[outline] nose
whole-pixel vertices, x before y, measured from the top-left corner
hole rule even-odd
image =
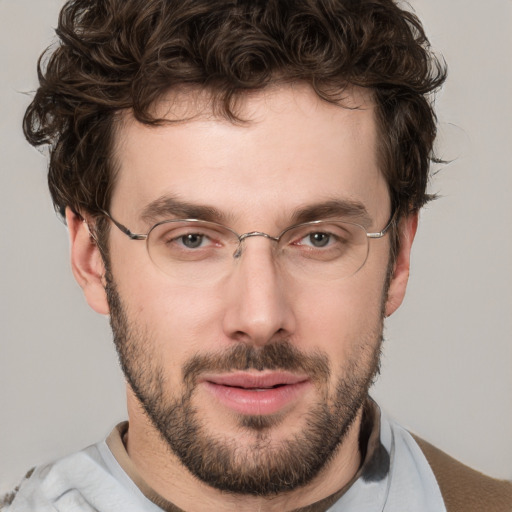
[[[283,277],[273,256],[273,241],[263,237],[250,237],[242,242],[244,246],[239,257],[234,259],[235,267],[230,277],[226,292],[226,308],[223,321],[223,328],[226,335],[232,340],[260,346],[273,341],[286,339],[294,333],[296,323],[290,295]]]

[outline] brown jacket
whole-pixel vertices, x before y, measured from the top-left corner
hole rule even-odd
[[[512,512],[512,482],[493,479],[480,473],[457,461],[440,450],[420,438],[413,436],[425,455],[436,477],[448,512]]]

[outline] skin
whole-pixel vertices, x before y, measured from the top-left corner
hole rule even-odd
[[[208,104],[198,96],[192,102],[180,95],[179,106],[197,116],[184,123],[153,128],[141,125],[126,112],[117,132],[115,157],[119,170],[109,212],[134,232],[146,233],[151,225],[141,219],[141,211],[150,203],[166,193],[195,204],[215,207],[226,216],[228,225],[240,233],[257,230],[275,235],[292,223],[294,210],[334,198],[361,203],[369,215],[369,231],[380,231],[391,216],[389,194],[377,160],[377,134],[371,97],[360,89],[348,90],[345,104],[361,108],[346,109],[323,102],[306,86],[298,85],[269,88],[245,98],[241,114],[251,122],[240,126],[209,115]],[[362,366],[379,348],[384,313],[387,317],[398,308],[404,296],[408,277],[410,251],[417,224],[417,215],[411,215],[400,222],[401,245],[386,297],[385,286],[389,255],[389,237],[370,241],[370,251],[365,266],[350,278],[338,281],[305,283],[278,272],[272,260],[269,240],[259,237],[248,240],[243,255],[230,275],[208,286],[171,282],[149,260],[144,242],[132,242],[116,228],[110,230],[109,246],[112,274],[130,322],[148,334],[151,346],[145,347],[165,369],[165,388],[169,396],[180,396],[182,365],[196,354],[218,353],[242,342],[257,347],[285,338],[304,354],[321,353],[327,355],[332,371],[325,389],[309,386],[279,412],[280,420],[268,433],[271,444],[277,446],[304,428],[304,416],[320,399],[321,391],[332,394],[341,373],[346,371],[347,362],[360,357]],[[360,465],[358,442],[361,410],[341,445],[317,476],[305,486],[270,498],[227,494],[200,482],[185,469],[160,436],[128,385],[128,411],[130,424],[127,445],[128,452],[145,481],[166,499],[187,511],[214,510],[291,510],[314,502],[337,491],[351,479]],[[84,223],[68,209],[67,216],[72,246],[72,268],[90,306],[100,314],[109,314],[102,259]],[[239,428],[239,417],[214,399],[205,386],[199,386],[192,401],[208,430],[233,439],[239,447],[251,447],[258,433]],[[155,107],[170,117],[167,101]]]

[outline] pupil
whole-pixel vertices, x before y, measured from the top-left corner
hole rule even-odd
[[[198,234],[189,234],[182,237],[182,241],[185,246],[189,248],[196,248],[200,246],[202,242],[203,236]]]
[[[329,241],[329,235],[325,233],[314,233],[310,235],[310,239],[313,246],[318,247],[323,247],[327,245]]]

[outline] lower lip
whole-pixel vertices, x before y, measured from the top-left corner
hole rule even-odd
[[[204,384],[208,390],[224,405],[237,412],[246,415],[270,415],[278,412],[299,398],[307,389],[310,385],[309,381],[305,381],[273,388],[256,390],[252,389],[248,389],[217,384],[206,380]]]

